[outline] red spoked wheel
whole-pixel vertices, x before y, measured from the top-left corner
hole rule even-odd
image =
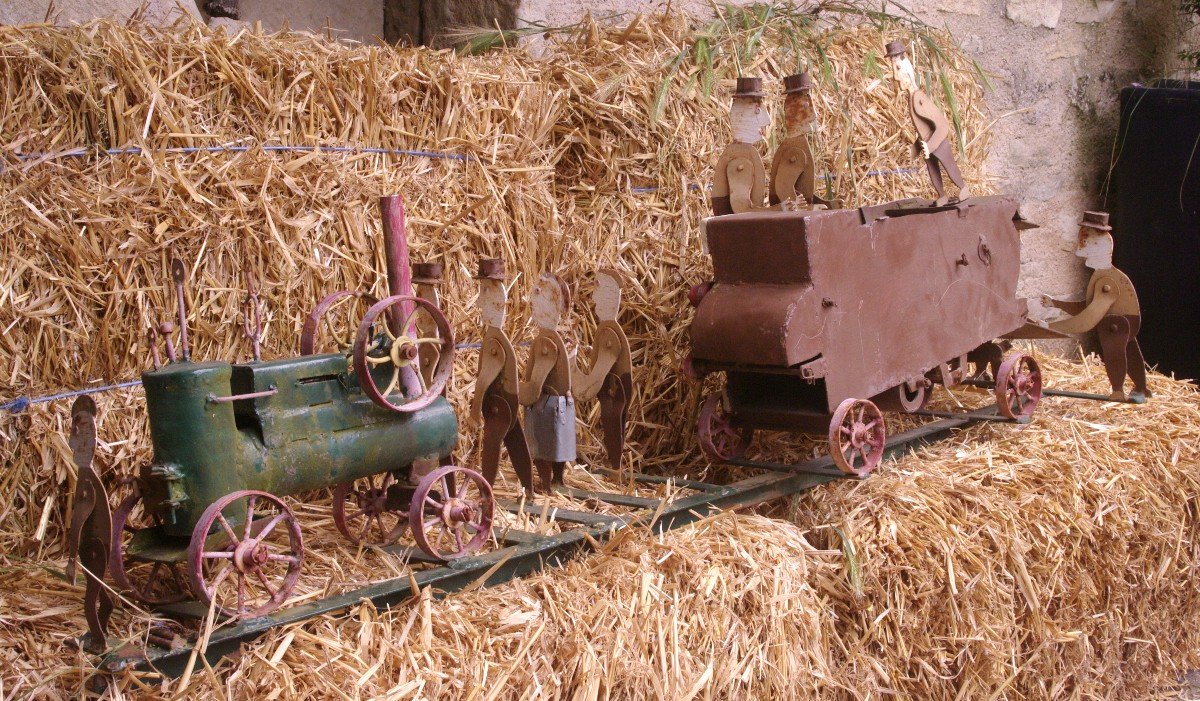
[[[452,329],[442,312],[429,301],[416,297],[397,295],[383,299],[370,308],[359,326],[353,349],[354,368],[363,391],[379,406],[400,413],[410,413],[428,406],[443,392],[453,370],[454,341]],[[428,381],[419,369],[419,350],[424,344],[438,348],[438,358]],[[437,327],[438,336],[419,337],[417,319],[419,314],[426,314]],[[375,323],[378,316],[395,307],[396,322]],[[382,368],[382,375],[389,378],[381,391],[374,372]],[[416,387],[404,387],[407,382],[413,383]],[[393,395],[399,390],[401,394],[398,398]]]
[[[1042,379],[1039,365],[1032,357],[1019,351],[1011,351],[1005,355],[996,374],[996,381],[994,391],[1000,413],[1007,418],[1017,420],[1027,419],[1033,414],[1042,396]]]
[[[109,562],[109,570],[119,589],[130,595],[139,602],[149,605],[158,605],[178,602],[187,598],[187,580],[182,571],[182,563],[146,560],[127,554],[129,546],[140,531],[161,525],[161,519],[145,510],[140,493],[135,486],[133,492],[124,498],[113,515],[113,534]]]
[[[730,414],[724,409],[721,395],[713,394],[706,399],[700,410],[697,429],[700,445],[705,454],[714,461],[723,462],[743,456],[753,437],[753,427],[733,427]]]
[[[430,556],[444,560],[456,559],[480,551],[490,538],[494,516],[494,501],[491,488],[483,477],[475,471],[455,466],[446,466],[433,471],[421,480],[412,498],[409,513],[409,519],[417,545]]]
[[[390,472],[365,477],[338,485],[333,491],[333,516],[337,530],[355,545],[387,546],[395,542],[409,525],[406,512],[392,508],[389,504],[389,489],[395,486],[396,479]]]
[[[830,425],[829,436],[830,453],[837,467],[845,473],[864,477],[874,470],[882,460],[886,442],[886,432],[882,413],[875,404],[868,400],[849,398],[842,401],[834,412]]]
[[[188,550],[189,572],[193,594],[204,604],[214,604],[218,611],[230,617],[249,618],[263,615],[277,608],[290,597],[300,575],[304,552],[299,525],[291,511],[279,498],[262,491],[244,490],[231,493],[217,500],[204,511],[194,530]],[[226,511],[234,521],[227,519]],[[243,521],[236,520],[244,514]]]
[[[349,353],[354,341],[353,330],[357,328],[357,320],[362,318],[363,311],[378,302],[377,298],[367,293],[342,290],[324,297],[306,318],[301,334],[300,355],[311,355],[317,352],[318,344],[318,335],[323,328],[335,345],[336,352]]]

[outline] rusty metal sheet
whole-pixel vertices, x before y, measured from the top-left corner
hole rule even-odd
[[[824,361],[828,411],[849,397],[873,397],[1024,325],[1025,304],[1015,296],[1020,260],[1015,201],[1004,197],[974,198],[951,208],[906,210],[901,206],[821,212],[757,213],[716,218],[708,222],[709,249],[713,258],[716,283],[700,302],[692,328],[693,356],[698,360],[768,366],[791,366],[820,355]]]

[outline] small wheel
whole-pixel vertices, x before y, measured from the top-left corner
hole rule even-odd
[[[701,408],[697,428],[700,445],[703,451],[712,461],[723,462],[741,457],[749,446],[753,436],[753,427],[733,427],[730,415],[723,408],[721,395],[714,394],[707,398]]]
[[[491,536],[494,513],[494,502],[491,488],[483,477],[475,471],[455,466],[445,466],[431,472],[420,481],[411,501],[409,519],[417,545],[430,556],[444,560],[456,559],[476,552],[483,548]]]
[[[832,458],[839,469],[848,474],[863,476],[873,471],[881,463],[886,441],[886,431],[882,414],[875,404],[867,400],[849,398],[842,401],[834,412],[830,425],[829,436],[829,445]]]
[[[133,556],[126,556],[126,552],[137,533],[145,529],[161,526],[161,519],[145,510],[140,493],[135,487],[133,492],[124,498],[113,515],[113,534],[109,562],[109,571],[118,587],[138,601],[148,605],[158,605],[178,602],[187,598],[187,581],[182,570],[182,563],[144,560]]]
[[[1019,351],[1011,351],[1005,355],[997,372],[994,392],[1000,414],[1010,419],[1018,420],[1031,417],[1042,397],[1042,379],[1039,365],[1032,357]]]
[[[353,332],[362,313],[359,308],[368,308],[378,302],[377,298],[367,293],[342,290],[324,297],[306,318],[301,334],[300,355],[311,355],[316,353],[319,346],[317,336],[323,327],[334,344],[337,352],[348,353],[352,347],[354,339]]]
[[[919,378],[896,386],[895,392],[897,403],[901,410],[907,413],[922,410],[928,403],[932,394],[932,388],[926,378]]]
[[[249,618],[263,615],[277,608],[289,598],[299,578],[304,553],[299,525],[291,511],[279,498],[262,491],[244,490],[231,493],[217,500],[206,509],[194,528],[188,550],[189,573],[193,595],[205,605],[214,603],[218,611],[230,617]]]
[[[442,312],[429,301],[416,297],[397,295],[383,299],[368,310],[358,329],[353,350],[354,367],[361,389],[380,407],[400,413],[410,413],[428,406],[443,392],[453,370],[454,343],[452,329]],[[420,348],[423,344],[438,348],[437,360],[428,382],[419,369]],[[418,314],[428,315],[437,328],[437,336],[420,337],[416,329],[426,325],[416,323]],[[388,319],[376,329],[375,320],[386,311]],[[377,374],[388,379],[382,391],[377,383]]]
[[[404,511],[388,508],[389,489],[396,483],[392,473],[382,473],[343,483],[335,487],[333,494],[333,518],[338,531],[354,544],[384,546],[392,544],[401,536],[408,525],[407,515]]]

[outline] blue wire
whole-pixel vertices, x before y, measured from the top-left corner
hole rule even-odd
[[[21,413],[32,405],[89,394],[99,393],[142,385],[141,380],[132,380],[119,383],[68,391],[32,398],[25,396],[21,396],[4,404],[0,404],[0,411],[7,411],[13,414]],[[455,345],[456,350],[477,349],[481,347],[482,343],[462,343]],[[516,344],[522,346],[528,345],[528,341]]]
[[[110,156],[123,155],[140,155],[144,153],[194,153],[247,152],[257,148],[270,152],[309,152],[326,151],[334,153],[364,153],[394,155],[403,155],[463,161],[476,161],[475,156],[424,150],[398,149],[377,147],[278,145],[262,145],[260,146],[224,146],[172,147],[156,150],[148,150],[138,146],[120,148],[102,149],[91,149],[83,147],[59,153],[21,153],[16,156],[22,160],[53,159],[71,157],[83,157],[96,153],[103,153]]]

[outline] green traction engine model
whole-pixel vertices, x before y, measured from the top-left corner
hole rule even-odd
[[[398,197],[382,197],[390,296],[378,301],[364,293],[341,291],[323,299],[306,321],[299,357],[259,360],[259,302],[251,283],[246,309],[246,331],[254,341],[254,362],[192,362],[184,323],[183,266],[176,260],[172,270],[180,312],[178,354],[169,339],[175,324],[160,325],[169,361],[142,375],[155,460],[140,470],[113,516],[108,569],[119,588],[144,604],[164,605],[192,598],[230,617],[254,617],[275,609],[290,597],[302,572],[304,551],[298,519],[281,497],[334,487],[333,521],[342,535],[359,545],[392,546],[409,530],[420,551],[409,549],[413,558],[443,561],[478,552],[490,538],[494,506],[490,486],[478,473],[449,464],[459,431],[455,413],[443,394],[453,368],[454,342],[451,328],[436,304],[437,265],[417,266],[420,297],[412,295],[402,204]],[[336,352],[316,353],[320,330],[332,328],[335,311],[347,316],[369,303],[353,337],[340,340]]]

